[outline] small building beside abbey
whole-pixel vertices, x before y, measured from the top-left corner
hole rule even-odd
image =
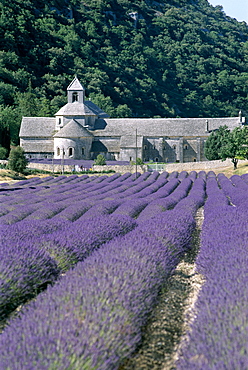
[[[95,159],[98,154],[103,154],[107,160],[134,161],[136,156],[144,161],[165,162],[192,162],[205,161],[204,150],[204,144],[211,132],[225,125],[231,130],[246,123],[240,112],[238,117],[209,118],[111,118],[91,101],[85,100],[85,90],[76,76],[67,89],[67,96],[68,102],[52,117],[23,117],[20,130],[20,144],[29,159],[53,158],[57,159],[61,158],[68,159]]]

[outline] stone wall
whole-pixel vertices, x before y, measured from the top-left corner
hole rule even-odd
[[[34,163],[30,162],[27,167],[31,169],[35,169],[47,171],[52,172],[62,172],[62,165],[60,164],[53,164],[55,165],[50,164]],[[64,165],[64,172],[73,172],[74,168],[74,166],[72,165]]]
[[[134,165],[107,165],[101,166],[93,165],[91,170],[99,172],[111,170],[122,174],[129,172],[131,173],[135,173],[136,171],[136,166]],[[50,164],[34,163],[30,163],[29,162],[28,167],[29,168],[48,171],[53,172],[62,172],[62,165],[60,164],[53,164],[55,165]],[[141,166],[137,166],[137,172],[143,173],[149,170],[147,165],[139,165]],[[64,165],[64,172],[73,172],[75,166],[71,165]]]
[[[218,168],[222,168],[226,167],[233,166],[233,164],[230,159],[228,159],[224,161],[219,160],[211,161],[191,162],[183,163],[176,163],[166,164],[164,169],[168,172],[179,171],[177,172],[186,171],[202,171],[200,170],[210,171]],[[239,163],[246,162],[248,161],[239,161]]]
[[[136,171],[136,166],[134,165],[105,165],[103,166],[93,165],[92,169],[94,170],[92,171],[99,171],[97,172],[112,170],[116,172],[116,173],[120,173],[123,174],[128,172],[133,173],[135,173]],[[143,173],[148,171],[148,166],[146,165],[137,165],[137,172],[138,172]]]
[[[233,166],[233,165],[230,159],[223,161],[219,160],[213,161],[208,161],[180,163],[176,163],[164,164],[165,165],[158,164],[156,169],[156,163],[153,164],[153,170],[157,170],[160,172],[165,171],[170,173],[174,171],[179,171],[177,172],[186,171],[188,172],[193,171],[199,171],[203,170],[207,171]],[[109,165],[99,166],[93,165],[93,170],[99,172],[111,170],[123,174],[127,172],[134,173],[136,172],[136,165],[128,165],[124,166],[120,165]],[[62,172],[62,168],[61,164],[57,164],[52,166],[52,164],[33,163],[29,163],[28,168],[43,170],[53,172]],[[137,167],[137,172],[143,173],[149,170],[149,165],[142,165]],[[64,165],[64,172],[73,172],[75,166],[69,165]],[[1,160],[0,163],[3,164],[7,164],[7,160]],[[242,163],[248,163],[246,161],[239,160],[238,165]]]

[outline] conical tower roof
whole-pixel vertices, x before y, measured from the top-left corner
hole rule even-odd
[[[61,138],[71,138],[88,137],[92,137],[93,135],[85,128],[75,120],[72,119],[69,123],[54,135],[54,137]]]
[[[72,91],[72,90],[76,91],[80,91],[85,90],[84,88],[81,84],[77,77],[75,75],[75,77],[72,82],[71,82],[67,88],[67,91]]]
[[[96,115],[94,111],[87,106],[86,104],[77,102],[73,102],[75,103],[68,103],[61,108],[55,115],[56,116],[88,116],[88,115],[92,116]]]

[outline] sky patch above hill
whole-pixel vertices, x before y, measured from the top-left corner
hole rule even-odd
[[[210,0],[209,3],[214,6],[220,5],[224,8],[223,9],[226,14],[227,15],[233,18],[235,18],[239,21],[245,21],[248,25],[248,4],[247,0],[235,0],[237,1],[229,0]]]

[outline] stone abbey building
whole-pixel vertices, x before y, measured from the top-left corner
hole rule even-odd
[[[68,102],[52,117],[23,117],[20,130],[20,144],[28,158],[34,158],[39,159],[43,158],[86,159],[95,159],[98,154],[103,154],[107,160],[130,161],[135,160],[136,156],[144,161],[165,162],[193,162],[206,160],[204,153],[204,145],[207,138],[213,130],[217,130],[220,126],[227,125],[230,130],[245,123],[245,119],[240,112],[239,117],[208,118],[111,118],[91,101],[85,100],[85,90],[76,76],[67,89]]]

